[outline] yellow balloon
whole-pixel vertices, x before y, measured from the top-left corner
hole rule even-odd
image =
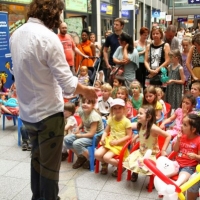
[[[184,184],[180,186],[182,192],[186,191],[187,189],[191,187],[200,180],[200,173],[199,173],[193,177],[185,183]]]
[[[178,193],[178,196],[180,200],[185,200],[185,197],[183,193],[181,192],[182,193]]]

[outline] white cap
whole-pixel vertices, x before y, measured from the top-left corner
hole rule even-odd
[[[111,107],[115,106],[116,105],[125,106],[125,101],[123,99],[117,98],[115,100],[114,98],[112,102],[111,103]]]

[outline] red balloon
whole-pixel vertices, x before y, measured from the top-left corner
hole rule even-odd
[[[170,179],[161,172],[156,166],[156,164],[153,160],[149,159],[144,159],[144,164],[157,176],[164,182],[168,185],[171,184],[169,185],[174,185],[176,189],[176,192],[179,193],[181,192],[181,189]]]

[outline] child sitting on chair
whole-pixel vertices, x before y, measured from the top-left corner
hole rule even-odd
[[[90,80],[88,74],[88,67],[86,66],[81,66],[80,69],[78,77],[78,82],[82,84],[83,85],[88,86],[90,82]]]
[[[65,122],[66,126],[65,124],[64,134],[65,136],[67,135],[74,134],[78,129],[78,125],[76,120],[74,116],[75,110],[76,110],[75,105],[75,104],[69,102],[64,104],[64,114]],[[62,156],[62,161],[65,161],[68,156],[67,148],[66,147],[64,142],[63,141]],[[65,140],[65,137],[64,138]]]
[[[4,114],[5,113],[13,115],[19,115],[18,100],[17,102],[16,86],[14,82],[11,87],[8,95],[9,99],[8,98],[7,102],[3,103],[5,104],[1,106],[1,112]]]
[[[106,83],[104,84],[103,84],[101,88],[102,94],[102,96],[98,98],[98,105],[97,103],[98,110],[102,116],[108,117],[107,116],[109,115],[110,111],[110,104],[113,99],[111,96],[111,94],[112,88],[110,84]]]

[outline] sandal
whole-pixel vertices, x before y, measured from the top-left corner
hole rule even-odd
[[[102,163],[101,165],[102,167],[100,172],[102,175],[106,175],[108,172],[108,164],[106,163]]]
[[[113,171],[112,174],[113,177],[117,177],[118,175],[118,169],[117,169]],[[122,173],[127,169],[123,167],[122,169]]]
[[[132,182],[136,182],[138,178],[138,173],[133,172],[131,176],[131,180]]]

